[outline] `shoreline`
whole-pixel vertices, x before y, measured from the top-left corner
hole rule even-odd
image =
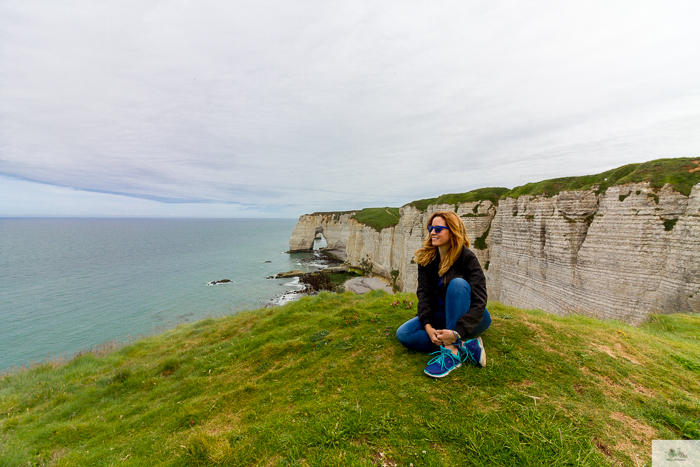
[[[300,267],[307,268],[314,268],[314,270],[306,271],[305,274],[317,272],[343,263],[341,257],[333,252],[340,250],[328,250],[320,248],[304,252],[286,252],[287,254],[294,253],[311,253],[312,257],[300,259],[297,263]],[[299,277],[292,277],[291,281],[282,283],[279,285],[293,288],[276,295],[265,304],[264,307],[282,306],[297,300],[306,295],[311,295],[315,292],[309,289],[308,285],[302,284]],[[271,276],[267,279],[275,279],[275,277]],[[284,271],[280,271],[278,274],[284,273]]]
[[[343,259],[345,255],[343,251],[335,249],[312,250],[313,257],[305,262],[303,260],[297,263],[301,266],[309,266],[316,267],[316,270],[303,273],[296,271],[280,272],[275,278],[282,274],[299,274],[294,276],[289,276],[292,280],[281,285],[294,288],[276,296],[265,305],[266,307],[281,306],[297,300],[305,296],[315,295],[322,291],[327,291],[338,293],[348,291],[358,294],[363,294],[373,290],[383,290],[391,295],[395,293],[389,278],[378,275],[367,276],[360,273],[360,269],[348,266]],[[353,277],[346,277],[342,283],[338,283],[337,275],[357,274]],[[318,272],[330,277],[323,278],[317,277]]]

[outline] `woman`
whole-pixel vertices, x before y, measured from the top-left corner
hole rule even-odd
[[[406,347],[420,351],[436,351],[437,356],[430,361],[424,372],[432,377],[443,377],[460,366],[462,362],[468,361],[480,367],[485,366],[486,360],[482,340],[476,337],[490,327],[491,319],[486,307],[487,295],[484,273],[474,253],[468,249],[470,243],[463,223],[455,212],[440,211],[433,214],[427,224],[429,235],[415,255],[415,260],[418,264],[418,307],[417,316],[403,324],[397,331],[397,338]]]

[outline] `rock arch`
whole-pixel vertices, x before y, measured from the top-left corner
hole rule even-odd
[[[315,230],[314,239],[314,241],[312,245],[312,249],[316,249],[316,240],[320,240],[326,243],[326,247],[328,244],[328,240],[326,236],[325,235],[324,230],[322,226],[317,226]],[[324,246],[319,247],[324,249]]]
[[[350,233],[352,229],[351,224],[357,224],[356,221],[350,219],[354,212],[349,212],[340,214],[336,213],[318,213],[300,216],[299,220],[294,228],[289,242],[290,252],[300,251],[312,251],[314,247],[314,241],[318,233],[321,233],[327,242],[327,247],[333,249],[346,249]]]

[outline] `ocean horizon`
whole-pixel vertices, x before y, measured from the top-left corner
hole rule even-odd
[[[297,219],[33,218],[0,218],[0,371],[45,360],[67,357],[110,341],[124,342],[136,337],[161,332],[177,325],[213,316],[221,316],[283,302],[291,291],[299,290],[298,279],[267,279],[277,273],[293,269],[314,270],[320,266],[313,253],[287,253],[289,238]],[[207,284],[224,279],[232,282],[214,285]]]

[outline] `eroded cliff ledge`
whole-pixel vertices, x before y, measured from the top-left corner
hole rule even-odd
[[[408,204],[399,209],[400,217],[395,225],[379,229],[356,220],[357,212],[309,214],[301,216],[290,237],[290,251],[312,249],[314,236],[322,232],[331,248],[345,250],[348,262],[354,266],[371,264],[374,272],[396,280],[397,289],[414,292],[417,284],[417,266],[411,259],[427,234],[425,226],[428,217],[437,210],[454,210],[460,215],[486,275],[489,299],[523,308],[537,308],[561,315],[575,313],[639,324],[651,313],[700,312],[700,183],[696,183],[687,193],[676,191],[673,184],[667,183],[659,187],[658,180],[623,183],[607,187],[594,184],[588,189],[562,191],[552,195],[517,195],[523,189],[514,189],[499,199],[486,199],[448,204]],[[686,172],[693,172],[694,163],[700,166],[700,161],[690,161]]]

